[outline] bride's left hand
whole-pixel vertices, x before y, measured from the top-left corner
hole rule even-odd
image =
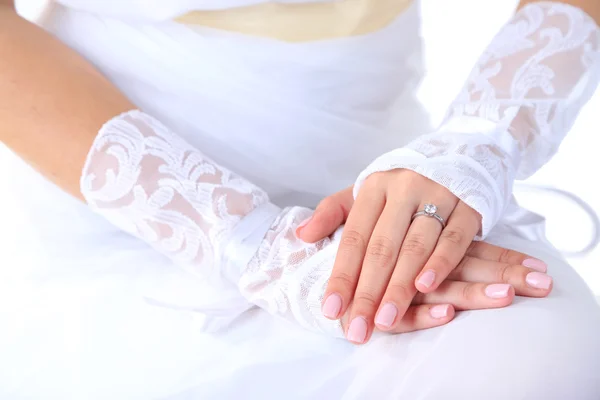
[[[302,224],[297,233],[300,238],[308,242],[314,242],[331,233],[345,221],[345,225],[334,267],[324,298],[323,310],[326,317],[336,319],[345,314],[350,303],[349,327],[347,335],[352,341],[354,324],[357,330],[363,331],[366,323],[367,332],[364,342],[370,336],[375,326],[380,330],[393,331],[410,305],[417,292],[431,293],[460,265],[467,253],[473,251],[472,241],[481,227],[481,216],[457,198],[444,187],[409,170],[394,170],[372,175],[366,180],[354,202],[350,187],[323,200],[315,212],[312,219]],[[500,254],[485,259],[521,264],[543,263],[516,252],[500,249]],[[424,209],[425,204],[437,205],[437,212],[447,223],[445,229],[437,219],[424,216],[412,220],[413,214]],[[534,291],[533,295],[546,296],[549,290],[544,295]],[[481,253],[492,251],[474,248]]]

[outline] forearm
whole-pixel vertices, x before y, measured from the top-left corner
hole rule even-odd
[[[28,163],[67,192],[80,198],[79,181],[86,156],[99,129],[110,118],[134,107],[116,88],[80,56],[42,29],[18,16],[9,1],[0,2],[0,140]]]
[[[230,299],[239,294],[273,314],[299,323],[307,328],[342,336],[339,322],[327,320],[320,312],[320,299],[335,256],[329,238],[314,244],[303,243],[294,233],[301,222],[311,215],[312,211],[298,207],[282,210],[270,203],[265,191],[213,161],[153,117],[139,111],[131,111],[115,117],[105,123],[95,139],[83,172],[82,191],[90,207],[124,230],[138,236],[191,272],[209,281],[223,299]],[[205,310],[216,318],[209,323],[219,326],[244,309],[242,302],[219,301],[215,299],[216,312]]]
[[[600,31],[593,15],[598,16],[598,2],[566,2],[529,1],[521,3],[521,8],[495,37],[480,57],[461,92],[451,105],[441,126],[431,134],[420,137],[405,147],[382,156],[361,174],[355,185],[355,194],[370,173],[396,168],[411,169],[445,187],[482,216],[482,231],[479,238],[484,237],[503,216],[511,197],[514,179],[526,179],[547,162],[557,152],[562,140],[571,128],[581,108],[593,94],[600,80]]]
[[[476,133],[483,139],[484,135],[492,140],[491,145],[505,154],[503,165],[514,170],[514,175],[520,179],[527,178],[548,161],[557,150],[562,140],[571,128],[581,108],[593,94],[598,84],[600,69],[600,32],[593,18],[580,8],[573,7],[573,2],[545,2],[535,1],[525,5],[498,34],[479,59],[463,89],[450,108],[442,130],[450,132]]]
[[[321,315],[319,297],[324,287],[309,286],[300,276],[325,279],[328,275],[308,260],[329,241],[306,245],[292,234],[299,224],[312,210],[297,208],[283,211],[270,203],[266,192],[207,157],[153,117],[135,109],[133,105],[83,59],[41,29],[18,17],[9,4],[0,5],[0,139],[25,160],[65,190],[85,200],[91,208],[124,230],[137,236],[191,271],[210,280],[225,302],[215,299],[216,320],[232,318],[247,307],[242,301],[233,301],[232,289],[271,312],[316,330],[327,331],[340,336],[339,322],[328,320]],[[312,293],[309,300],[299,296],[309,288]],[[274,271],[282,272],[282,276],[272,275]]]

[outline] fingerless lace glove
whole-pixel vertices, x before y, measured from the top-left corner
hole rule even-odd
[[[175,261],[214,283],[234,283],[245,298],[273,314],[295,322],[308,329],[343,338],[340,322],[323,318],[321,311],[321,301],[333,264],[337,247],[335,239],[328,238],[315,244],[304,243],[295,236],[295,230],[302,221],[312,214],[312,210],[296,207],[282,210],[269,202],[268,195],[258,187],[212,161],[152,117],[140,111],[130,111],[108,121],[100,130],[88,156],[81,180],[81,191],[91,208],[123,230],[139,237]]]
[[[452,104],[443,123],[437,131],[418,138],[405,147],[390,152],[378,158],[359,175],[354,188],[355,198],[365,179],[373,173],[400,168],[412,170],[442,185],[482,216],[482,230],[476,239],[483,239],[502,216],[510,200],[514,180],[527,178],[550,159],[573,124],[581,108],[593,94],[598,84],[600,72],[600,31],[595,21],[580,9],[560,2],[534,2],[522,8],[494,39],[478,61],[461,93]]]

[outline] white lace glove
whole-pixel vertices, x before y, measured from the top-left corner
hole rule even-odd
[[[451,106],[442,126],[435,132],[418,138],[403,148],[392,151],[378,158],[360,174],[354,187],[355,198],[365,178],[374,173],[400,168],[410,169],[444,186],[462,201],[482,215],[482,230],[476,239],[483,239],[502,216],[510,200],[514,180],[528,177],[550,159],[573,124],[581,108],[593,94],[600,78],[600,30],[592,18],[578,8],[558,2],[537,2],[524,6],[498,34],[478,61],[462,92]]]
[[[81,190],[86,200],[93,209],[123,230],[139,237],[177,262],[224,288],[233,282],[247,299],[271,313],[298,323],[308,329],[343,338],[340,321],[327,320],[321,313],[321,301],[337,249],[330,238],[308,245],[295,237],[295,230],[302,221],[312,214],[312,210],[298,207],[282,210],[270,203],[267,194],[261,189],[210,160],[154,118],[140,111],[130,111],[112,119],[101,128],[89,154],[81,179]]]

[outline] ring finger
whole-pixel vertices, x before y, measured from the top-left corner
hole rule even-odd
[[[451,271],[455,269],[463,257],[480,227],[479,216],[473,209],[460,201],[453,211],[449,219],[448,224],[443,230],[439,238],[435,249],[416,280],[416,284],[417,288],[420,292],[427,293],[434,291],[441,282],[445,280]]]

